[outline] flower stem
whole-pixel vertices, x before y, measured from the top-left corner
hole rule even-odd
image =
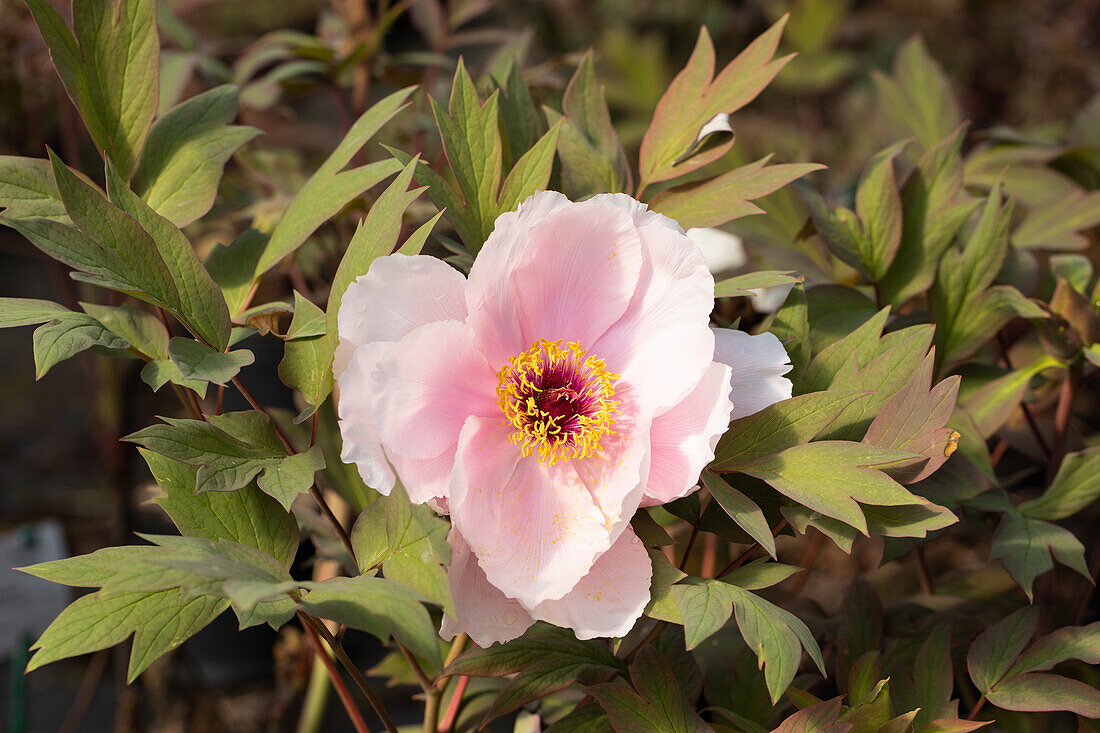
[[[299,613],[307,634],[313,644],[317,658],[321,660],[336,691],[358,733],[370,733],[364,720],[326,649],[318,635],[317,630],[312,623],[306,621],[308,615]],[[324,690],[314,684],[315,677],[311,673],[311,678],[307,703],[303,710],[299,731],[319,729],[320,716],[323,715],[325,694],[316,690]]]
[[[318,635],[325,640],[340,662],[352,677],[359,689],[367,699],[389,733],[398,733],[397,728],[390,717],[381,700],[373,690],[361,672],[329,630],[315,618],[303,612],[298,612],[299,618]]]
[[[973,721],[978,713],[984,705],[987,699],[984,693],[978,700],[972,709],[966,719]]]

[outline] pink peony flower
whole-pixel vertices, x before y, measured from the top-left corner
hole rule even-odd
[[[387,494],[399,478],[412,500],[451,515],[453,557],[448,575],[457,618],[445,617],[442,632],[447,639],[463,630],[482,646],[516,637],[537,619],[573,629],[579,638],[624,635],[650,600],[651,559],[628,523],[638,507],[665,503],[689,494],[731,419],[747,415],[791,395],[788,358],[778,338],[709,327],[714,283],[701,254],[676,223],[623,194],[600,195],[578,204],[555,192],[539,192],[515,211],[499,217],[468,278],[432,257],[393,255],[381,258],[346,291],[340,311],[336,366],[344,461],[355,463],[367,485]]]

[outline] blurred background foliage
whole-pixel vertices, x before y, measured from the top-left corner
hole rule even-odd
[[[232,0],[161,0],[159,22],[162,46],[160,110],[224,82],[241,86],[239,123],[264,131],[231,159],[213,212],[186,229],[202,255],[250,227],[268,231],[301,185],[371,102],[407,84],[420,84],[412,109],[385,128],[381,140],[444,167],[427,94],[444,101],[460,55],[484,93],[518,67],[537,104],[559,108],[565,85],[590,46],[618,134],[633,161],[654,107],[692,50],[700,25],[707,25],[722,65],[786,12],[791,14],[779,52],[799,54],[756,101],[733,117],[736,145],[716,166],[730,168],[775,152],[775,162],[819,162],[829,168],[812,176],[815,186],[841,202],[851,202],[860,171],[875,152],[903,136],[877,101],[875,75],[890,74],[903,47],[917,54],[917,37],[942,66],[962,120],[968,120],[966,185],[985,191],[1007,164],[1005,188],[1031,211],[1052,218],[1082,216],[1057,242],[1023,243],[1024,251],[1075,250],[1097,263],[1096,214],[1059,210],[1053,204],[1100,188],[1100,95],[1100,0],[691,0],[446,0],[291,0],[255,2]],[[111,360],[86,352],[36,384],[25,331],[0,330],[0,516],[4,528],[46,517],[62,518],[72,554],[128,541],[132,531],[147,529],[144,466],[117,439],[176,409],[170,393],[149,394],[133,362]],[[14,0],[0,0],[0,155],[43,157],[47,144],[78,170],[99,171],[98,157],[49,60],[49,55],[25,5]],[[757,202],[768,214],[739,220],[727,228],[743,237],[750,263],[763,268],[796,269],[812,282],[857,282],[856,273],[801,238],[807,214],[792,188]],[[295,683],[294,655],[275,644],[276,679],[264,674],[274,641],[266,637],[254,643],[261,662],[199,705],[214,729],[279,730],[277,714]],[[339,258],[367,204],[361,199],[315,235],[313,245],[264,280],[257,304],[287,298],[291,288],[322,302]],[[56,299],[72,309],[90,293],[11,230],[0,229],[0,289],[9,296]],[[828,544],[802,595],[836,607],[851,573],[874,569],[879,551],[861,540],[850,557]],[[171,721],[178,700],[154,668],[142,684],[159,720]],[[939,544],[932,561],[954,567],[987,565],[988,548]],[[60,697],[59,724],[81,682],[84,667],[59,668],[46,683]],[[291,393],[275,380],[250,385],[264,403],[292,408]],[[270,375],[282,352],[278,344],[255,337],[247,343]],[[413,225],[428,219],[435,210],[425,195],[411,206]],[[438,254],[455,233],[441,226],[432,245]],[[359,163],[389,156],[373,141]],[[1075,410],[1094,419],[1086,434],[1097,432],[1095,404]],[[139,706],[132,690],[119,692],[119,705]],[[897,596],[915,589],[884,583],[879,590]],[[1002,570],[990,583],[1011,586]],[[1023,279],[1030,265],[1016,261]]]

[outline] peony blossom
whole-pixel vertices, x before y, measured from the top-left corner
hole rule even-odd
[[[437,258],[396,255],[381,258],[346,291],[340,310],[336,367],[344,461],[355,463],[367,485],[387,494],[399,479],[413,502],[426,503],[451,516],[453,557],[448,576],[457,618],[444,617],[443,636],[466,632],[480,645],[515,638],[537,619],[573,629],[579,638],[624,635],[640,616],[650,596],[651,559],[628,523],[639,506],[663,504],[691,493],[730,421],[791,396],[788,358],[778,338],[710,327],[714,282],[699,250],[676,223],[623,194],[600,195],[576,204],[556,192],[539,192],[515,211],[501,215],[467,278]]]

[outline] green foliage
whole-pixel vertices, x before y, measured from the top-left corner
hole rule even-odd
[[[704,733],[714,730],[695,713],[690,700],[686,699],[674,670],[667,660],[652,646],[642,647],[630,669],[630,678],[633,688],[617,684],[602,684],[591,689],[591,694],[605,710],[614,729],[623,733]]]
[[[450,550],[446,540],[448,525],[424,505],[411,505],[403,489],[396,488],[385,501],[375,501],[362,512],[350,535],[361,573],[380,566],[386,577],[408,586],[442,606],[447,613],[454,615],[449,589],[443,565],[449,560]]]
[[[1038,614],[1035,608],[1026,608],[1016,612],[981,633],[970,647],[967,657],[967,665],[974,684],[991,703],[1007,710],[1030,711],[1068,710],[1090,718],[1100,718],[1100,693],[1093,687],[1073,679],[1045,672],[1061,662],[1072,659],[1079,659],[1089,664],[1100,664],[1100,625],[1094,624],[1087,627],[1062,628],[1026,647],[1037,629]]]
[[[148,140],[134,173],[133,188],[158,214],[181,227],[205,215],[213,204],[225,163],[237,149],[258,135],[260,131],[250,127],[230,125],[237,115],[238,94],[234,86],[224,85],[200,94],[177,105],[159,117],[149,132]]]
[[[26,0],[49,50],[54,66],[81,115],[97,147],[128,181],[133,172],[157,108],[159,43],[156,25],[156,3],[152,0],[83,0],[73,3],[73,31],[69,29],[59,14],[45,0]]]
[[[325,463],[319,447],[315,446],[303,453],[289,454],[277,437],[275,426],[266,414],[258,411],[248,411],[209,416],[207,421],[165,418],[166,424],[150,426],[125,438],[154,452],[197,468],[195,492],[234,491],[245,487],[255,478],[260,489],[280,502],[287,511],[298,494],[308,491],[313,484],[314,473],[324,468]]]

